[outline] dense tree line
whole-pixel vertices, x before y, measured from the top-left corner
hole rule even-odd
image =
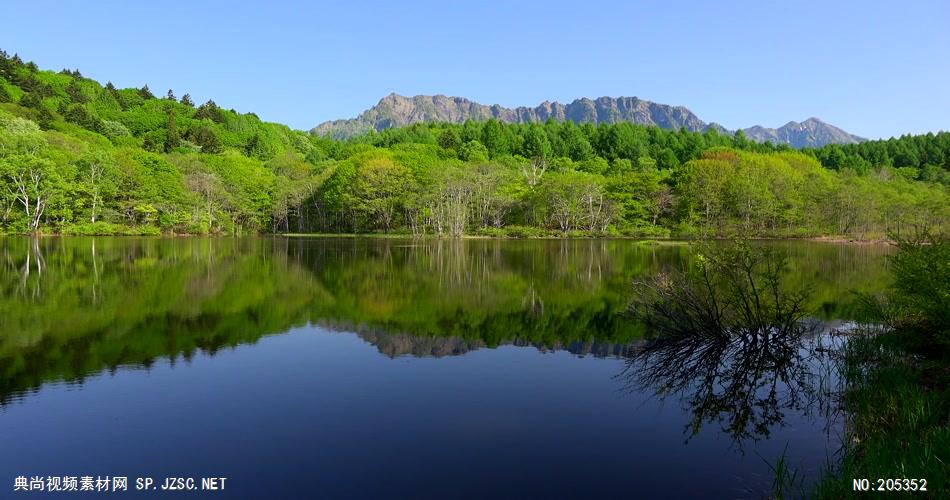
[[[5,232],[122,233],[392,232],[454,236],[469,234],[524,236],[551,234],[609,234],[668,236],[747,234],[784,236],[829,235],[875,236],[910,225],[933,225],[948,220],[947,137],[945,133],[796,152],[785,146],[752,142],[742,135],[667,130],[625,123],[601,125],[550,122],[524,125],[469,121],[463,124],[421,124],[369,134],[347,141],[335,141],[260,120],[255,114],[223,109],[212,101],[196,106],[187,93],[178,99],[172,89],[159,98],[147,87],[126,89],[99,85],[76,70],[44,71],[16,56],[0,53],[0,230]]]
[[[881,167],[893,167],[899,170],[902,175],[908,178],[950,184],[950,132],[941,131],[937,133],[930,133],[923,135],[904,135],[900,137],[883,140],[866,141],[861,143],[845,145],[831,144],[806,151],[814,156],[827,168],[840,171],[847,169],[862,173],[866,173]]]

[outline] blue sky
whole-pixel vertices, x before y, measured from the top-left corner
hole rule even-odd
[[[759,124],[773,127],[814,115],[858,135],[872,138],[950,129],[950,1],[868,2],[553,2],[278,2],[149,2],[14,1],[0,0],[5,18],[0,47],[37,62],[42,68],[78,68],[87,76],[122,87],[148,85],[156,92],[190,93],[198,102],[212,98],[219,104],[305,130],[327,119],[353,117],[392,91],[406,95],[438,93],[463,96],[486,104],[535,105],[547,99],[567,102],[579,97],[629,96],[690,107],[700,118],[734,128]]]

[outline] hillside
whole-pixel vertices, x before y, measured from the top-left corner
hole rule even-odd
[[[459,97],[417,95],[409,98],[392,92],[356,118],[325,122],[315,127],[311,132],[336,138],[348,138],[373,130],[377,131],[419,123],[445,122],[458,124],[468,120],[482,121],[493,119],[506,123],[541,123],[551,119],[559,122],[570,121],[575,123],[610,124],[625,122],[674,130],[704,131],[712,127],[721,133],[733,133],[714,123],[706,123],[685,107],[665,105],[632,97],[602,97],[595,99],[581,98],[566,104],[546,101],[533,108],[527,107],[508,108],[497,105],[485,105]],[[796,148],[821,146],[832,143],[843,144],[855,143],[865,140],[815,118],[811,118],[801,123],[791,122],[777,129],[772,129],[756,126],[744,129],[747,136],[755,141],[789,145]]]

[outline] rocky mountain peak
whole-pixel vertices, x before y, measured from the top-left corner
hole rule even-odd
[[[546,100],[535,107],[508,108],[498,105],[484,105],[465,98],[442,95],[419,95],[408,97],[393,92],[380,99],[377,105],[361,113],[357,118],[325,122],[312,129],[313,133],[339,138],[351,137],[373,130],[380,131],[387,128],[404,126],[421,122],[437,122],[462,123],[467,120],[483,120],[494,119],[508,123],[530,123],[543,122],[549,119],[579,123],[608,123],[627,122],[670,129],[685,128],[692,131],[703,132],[710,129],[727,134],[734,133],[714,122],[707,124],[686,107],[666,105],[633,97],[616,97],[602,96],[595,99],[583,97],[566,104]],[[811,116],[802,123],[791,121],[777,129],[755,126],[742,130],[751,140],[789,144],[794,147],[820,146],[829,143],[854,143],[864,140]]]

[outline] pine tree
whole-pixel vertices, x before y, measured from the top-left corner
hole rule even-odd
[[[449,127],[442,131],[439,137],[439,144],[442,148],[447,149],[458,150],[462,144],[462,140],[457,128],[455,127]]]
[[[505,133],[504,127],[496,120],[493,117],[486,122],[482,130],[482,135],[481,142],[488,148],[491,158],[493,158],[509,153],[509,148],[508,139]]]
[[[169,100],[173,101],[177,101],[177,99],[175,95],[174,94],[172,89],[169,89],[166,95],[166,99]]]
[[[189,107],[194,107],[194,103],[191,98],[190,96],[191,95],[186,93],[182,96],[181,100],[181,104],[182,104]]]
[[[42,99],[36,93],[28,92],[23,95],[20,100],[19,104],[22,106],[35,109],[43,108]]]
[[[73,79],[69,84],[66,89],[67,94],[73,102],[78,103],[84,103],[88,101],[88,97],[84,94],[77,83],[77,80]]]
[[[211,128],[207,126],[201,126],[198,130],[194,138],[196,143],[201,147],[201,151],[204,153],[212,154],[221,152],[221,143],[217,136]]]
[[[167,116],[166,132],[165,151],[170,152],[180,145],[180,138],[177,127],[174,110],[170,109]]]
[[[245,156],[253,157],[259,152],[261,140],[259,134],[255,133],[245,146]]]
[[[195,115],[195,119],[201,120],[202,119],[209,119],[217,123],[223,122],[223,116],[220,109],[213,100],[209,100],[204,104],[199,107]]]
[[[152,99],[155,97],[150,90],[147,84],[141,88],[138,92],[140,96],[144,99]]]

